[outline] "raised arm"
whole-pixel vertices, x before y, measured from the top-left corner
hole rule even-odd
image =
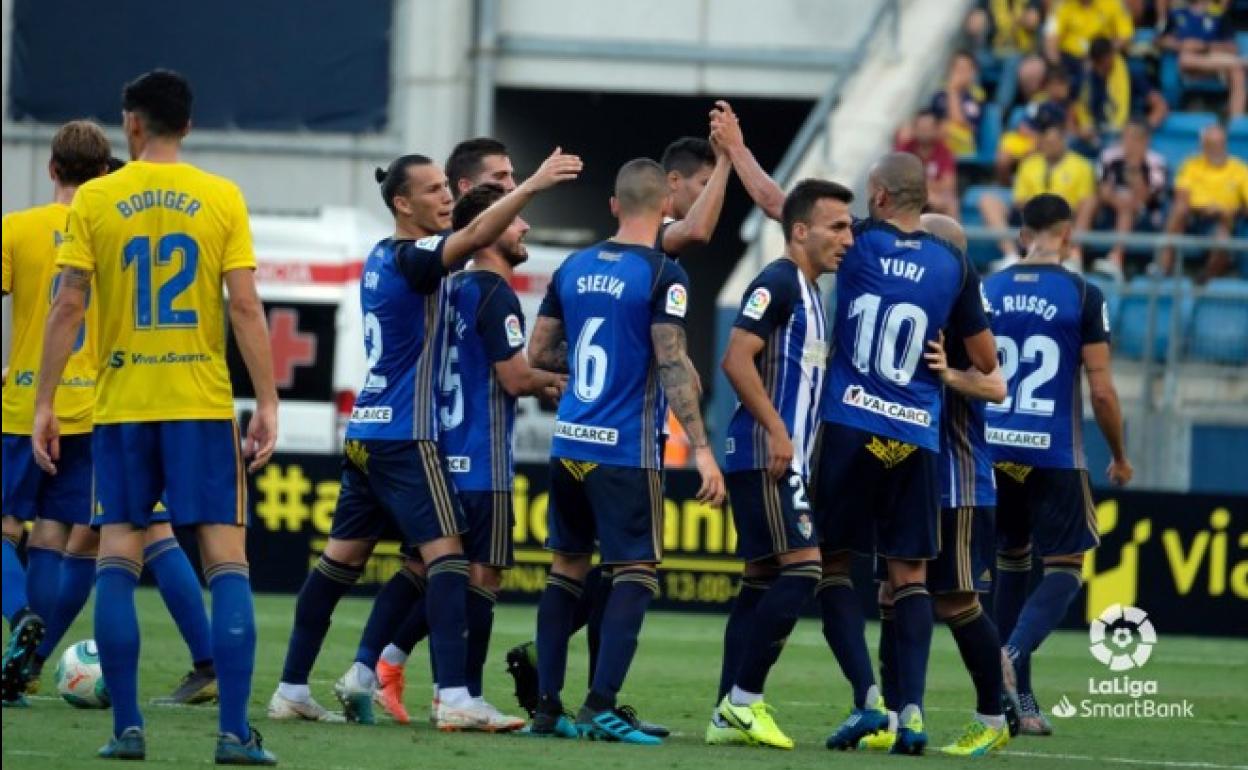
[[[85,314],[87,295],[90,289],[92,272],[80,267],[64,267],[61,271],[58,289],[47,317],[35,399],[35,418],[32,433],[32,448],[37,464],[46,472],[52,475],[56,473],[55,462],[59,460],[59,424],[54,412],[55,396]]]
[[[727,184],[732,166],[726,152],[713,142],[715,149],[716,162],[710,178],[684,219],[673,222],[663,229],[662,240],[663,251],[668,254],[679,254],[691,247],[709,243],[713,235],[721,213]]]
[[[659,378],[670,407],[684,429],[694,451],[696,465],[703,481],[696,497],[702,502],[718,505],[722,503],[725,495],[724,481],[709,445],[707,433],[699,407],[699,379],[688,356],[685,330],[680,324],[660,322],[651,325],[651,335]]]
[[[231,328],[256,395],[256,409],[247,426],[244,454],[252,459],[247,470],[254,472],[266,464],[274,451],[277,437],[278,398],[275,384],[266,315],[257,292],[253,270],[245,268],[225,271],[224,280],[229,296],[228,306]]]
[[[738,176],[751,198],[770,219],[780,221],[785,195],[781,188],[761,166],[745,143],[738,119],[727,101],[719,100],[710,114],[712,142],[725,150]]]
[[[443,265],[449,270],[456,269],[475,252],[492,244],[497,240],[529,201],[540,192],[562,182],[576,179],[584,165],[578,156],[563,153],[558,146],[534,174],[475,218],[470,224],[449,236],[442,252]]]

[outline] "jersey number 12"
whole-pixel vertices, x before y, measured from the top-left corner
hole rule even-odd
[[[135,307],[135,326],[140,329],[165,328],[185,328],[197,326],[197,312],[193,309],[174,309],[174,301],[193,284],[196,275],[198,256],[198,245],[192,237],[184,233],[171,233],[160,237],[156,245],[155,266],[166,266],[172,263],[176,255],[181,254],[181,267],[158,287],[155,308],[152,300],[153,278],[153,262],[152,239],[146,236],[136,236],[126,243],[123,253],[123,270],[134,267],[136,274]]]

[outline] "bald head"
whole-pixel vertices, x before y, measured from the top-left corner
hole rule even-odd
[[[874,208],[885,209],[871,214],[877,218],[887,218],[892,214],[901,213],[918,214],[927,203],[927,184],[924,166],[917,156],[903,152],[894,152],[886,155],[875,164],[869,175],[870,197]]]
[[[965,254],[968,244],[964,230],[957,221],[946,215],[934,213],[925,213],[920,218],[921,225],[924,230],[939,238],[952,244]]]
[[[620,216],[634,216],[662,212],[669,190],[665,172],[660,164],[648,158],[637,158],[624,164],[617,174],[614,193]]]

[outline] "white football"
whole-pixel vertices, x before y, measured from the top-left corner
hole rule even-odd
[[[108,708],[111,701],[104,681],[95,640],[85,640],[72,645],[65,650],[56,668],[56,684],[58,692],[65,701],[78,708]]]

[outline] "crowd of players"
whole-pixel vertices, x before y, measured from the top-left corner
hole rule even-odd
[[[889,153],[871,168],[866,220],[850,217],[851,190],[832,181],[804,179],[786,195],[755,161],[729,104],[716,103],[705,139],[678,139],[659,162],[640,157],[621,166],[609,205],[620,226],[612,238],[571,254],[554,274],[530,335],[509,278],[525,259],[523,207],[542,190],[577,179],[582,159],[557,149],[520,184],[502,143],[481,138],[459,144],[443,169],[424,155],[402,155],[376,176],[396,229],[367,255],[360,286],[368,369],[346,432],[342,484],[328,545],[299,593],[282,677],[267,706],[270,719],[375,722],[374,703],[405,723],[403,668],[416,643],[427,636],[435,687],[430,718],[435,727],[657,745],[669,731],[616,702],[634,656],[662,557],[664,416],[671,410],[689,438],[703,502],[717,506],[730,496],[744,571],[725,629],[722,671],[706,742],[793,748],[764,699],[765,682],[804,606],[816,599],[829,645],[853,690],[852,712],[826,746],[922,754],[928,741],[922,706],[934,617],[949,624],[976,690],[975,719],[942,750],[960,756],[989,754],[1018,732],[1049,732],[1030,685],[1030,656],[1060,620],[1080,585],[1083,554],[1097,543],[1081,437],[1083,376],[1113,457],[1109,480],[1131,480],[1109,363],[1109,324],[1100,291],[1060,265],[1069,256],[1074,212],[1059,195],[1038,194],[1022,208],[1024,260],[980,284],[956,221],[929,212],[924,164],[911,153]],[[4,705],[16,707],[89,592],[94,564],[96,642],[112,701],[114,730],[100,757],[142,760],[147,751],[137,692],[138,627],[133,594],[143,565],[151,567],[197,664],[174,698],[220,698],[217,763],[275,765],[247,717],[256,635],[246,562],[244,473],[267,462],[276,440],[277,401],[245,207],[237,186],[178,160],[190,124],[191,88],[179,74],[154,70],[124,88],[124,130],[133,160],[109,174],[107,141],[91,123],[71,122],[53,139],[54,204],[5,217],[4,288],[15,300],[14,374],[4,393],[4,614],[13,627],[3,666]],[[678,261],[682,250],[710,239],[732,174],[784,231],[786,250],[758,274],[743,296],[722,366],[739,400],[727,433],[722,473],[700,413],[701,384],[686,352],[685,318],[698,294]],[[485,700],[481,682],[501,572],[512,564],[511,435],[517,397],[556,401],[547,544],[554,558],[537,611],[536,640],[506,654],[527,720],[506,715]],[[337,603],[359,577],[377,539],[394,529],[408,545],[405,564],[378,595],[353,662],[334,687],[341,715],[315,702],[307,682]],[[223,286],[229,290],[228,317],[258,398],[256,413],[240,437],[225,369]],[[878,683],[849,569],[854,553],[876,556],[881,624]],[[584,626],[591,645],[590,687],[575,713],[562,702],[570,636]],[[208,618],[193,570],[168,533],[169,524],[196,527],[213,608]],[[826,318],[818,278],[836,272],[834,318]],[[23,520],[37,523],[25,568],[16,553]],[[997,562],[995,621],[979,604]],[[1028,593],[1033,547],[1045,562],[1045,577]]]
[[[1204,128],[1190,155],[1159,152],[1151,143],[1173,108],[1159,87],[1159,60],[1171,58],[1184,77],[1221,81],[1226,93],[1208,92],[1204,109],[1230,120],[1244,116],[1248,63],[1234,38],[1232,0],[981,0],[966,21],[964,48],[952,57],[945,79],[927,107],[898,134],[898,148],[918,153],[928,165],[931,209],[958,218],[961,210],[958,187],[981,182],[986,175],[1011,188],[1006,195],[990,189],[968,205],[985,226],[1002,229],[1019,226],[1022,208],[1037,193],[1062,195],[1075,212],[1075,233],[1096,229],[1119,232],[1186,233],[1228,237],[1248,221],[1248,165],[1228,149],[1227,126],[1215,122]],[[1121,243],[1093,254],[1071,249],[1071,268],[1088,269],[1122,280],[1126,273],[1147,269],[1164,275],[1175,271],[1174,249],[1161,250],[1153,261],[1128,262],[1129,251]],[[1228,251],[1214,250],[1197,276],[1203,280],[1231,274],[1235,266]],[[1010,265],[1020,257],[1017,245],[1008,239],[998,244],[1002,257],[993,268]],[[995,147],[980,147],[981,140],[1002,134]],[[985,121],[1003,121],[988,132]],[[1136,37],[1136,29],[1151,31],[1147,37]],[[985,109],[994,102],[1003,115]]]

